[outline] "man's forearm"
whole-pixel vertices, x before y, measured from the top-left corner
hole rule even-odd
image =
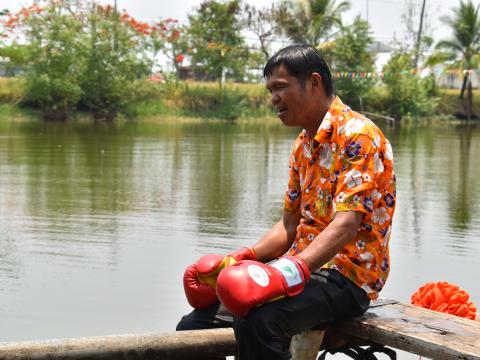
[[[362,212],[341,212],[337,213],[335,218],[312,242],[309,246],[298,255],[307,265],[311,271],[314,271],[332,259],[344,246],[355,238],[363,216]]]
[[[300,214],[284,214],[283,219],[278,222],[253,246],[256,256],[259,261],[266,262],[283,255],[288,250],[295,238],[297,228],[300,218]]]

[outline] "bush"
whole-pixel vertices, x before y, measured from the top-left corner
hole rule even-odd
[[[228,86],[220,87],[216,84],[207,84],[203,85],[184,83],[181,93],[179,106],[187,113],[194,113],[203,117],[214,117],[232,121],[240,117],[265,114],[269,112],[269,100],[266,91],[262,85],[245,86],[230,84]]]
[[[8,14],[9,18],[3,22],[9,33],[17,32],[26,39],[27,45],[21,48],[24,59],[26,76],[25,93],[22,103],[41,109],[47,118],[65,119],[68,112],[78,107],[93,113],[96,118],[112,119],[118,110],[130,100],[135,92],[135,81],[149,73],[152,62],[148,52],[151,44],[147,36],[151,34],[152,28],[146,24],[137,21],[125,13],[119,13],[110,6],[101,6],[90,0],[66,1],[68,0],[50,1],[36,1],[31,7],[21,9],[17,14]]]
[[[25,83],[24,79],[18,78],[0,78],[0,103],[4,103],[13,104],[19,103],[24,96],[25,88]]]
[[[385,108],[388,113],[398,119],[407,115],[417,117],[417,116],[430,115],[434,114],[438,103],[438,98],[436,98],[436,87],[433,78],[426,78],[422,79],[411,71],[412,67],[410,54],[406,53],[398,53],[393,55],[384,68],[384,82],[386,87],[387,95],[385,101]]]
[[[88,26],[85,37],[86,44],[84,49],[86,66],[80,78],[80,84],[84,94],[81,99],[81,105],[91,111],[97,119],[110,119],[114,117],[119,109],[127,103],[135,90],[134,84],[137,79],[148,75],[150,64],[147,57],[142,55],[146,49],[146,42],[142,42],[142,37],[137,33],[136,29],[120,21],[120,14],[109,7],[102,7],[94,4],[88,14]]]
[[[336,80],[335,85],[337,94],[347,103],[358,108],[361,100],[363,103],[368,102],[369,93],[376,81],[374,78],[366,75],[374,73],[374,58],[371,51],[367,49],[373,40],[370,35],[369,26],[367,22],[357,17],[352,25],[343,29],[341,37],[335,41],[334,49],[333,53],[334,57],[334,67],[338,72],[354,73],[356,77],[343,77]]]
[[[23,102],[43,110],[46,118],[65,119],[67,112],[75,107],[82,94],[79,82],[84,63],[79,55],[80,45],[78,38],[82,30],[81,24],[66,9],[52,2],[49,6],[42,8],[38,7],[31,10],[31,14],[24,19],[25,35],[29,43],[28,64],[26,71],[26,88]]]
[[[442,89],[438,91],[440,100],[437,110],[437,113],[443,115],[454,115],[461,118],[466,118],[465,109],[465,103],[466,99],[460,99],[458,89]],[[472,110],[473,116],[479,118],[480,116],[480,89],[473,90],[473,106]]]

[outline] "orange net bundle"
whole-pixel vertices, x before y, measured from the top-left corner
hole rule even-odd
[[[411,303],[418,306],[440,312],[447,313],[469,319],[475,320],[476,316],[476,307],[469,299],[469,294],[465,291],[461,289],[456,285],[451,284],[447,282],[437,282],[435,283],[428,283],[419,288],[411,297]]]

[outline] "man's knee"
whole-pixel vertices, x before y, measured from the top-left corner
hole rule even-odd
[[[191,330],[199,329],[197,322],[192,316],[192,312],[190,314],[183,316],[179,322],[176,327],[176,331],[180,331]]]
[[[182,317],[178,324],[177,323],[176,331],[193,330],[197,330],[211,328],[215,327],[214,324],[214,315],[208,311],[204,310],[195,310],[190,313]]]
[[[234,325],[233,325],[235,332],[238,336],[254,334],[263,335],[274,335],[278,337],[291,337],[288,324],[288,319],[284,319],[285,315],[275,309],[267,304],[251,310],[247,317],[243,318],[235,318]]]

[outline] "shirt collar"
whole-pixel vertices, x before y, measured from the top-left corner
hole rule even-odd
[[[350,110],[348,106],[344,104],[337,95],[332,102],[321,123],[314,138],[317,142],[321,142],[331,137],[335,125],[338,120],[339,115],[344,112]]]

